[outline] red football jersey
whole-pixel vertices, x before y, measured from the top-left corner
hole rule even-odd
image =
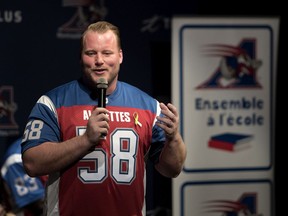
[[[155,125],[156,116],[160,114],[159,102],[137,88],[122,82],[118,82],[116,90],[106,98],[106,107],[109,111],[109,122],[110,130],[99,146],[76,163],[57,173],[49,175],[47,197],[48,215],[107,215],[111,216],[118,215],[128,216],[133,215],[145,215],[145,202],[146,168],[145,157],[150,147],[164,141],[165,137],[163,131]],[[41,130],[38,134],[40,139],[33,139],[23,142],[23,150],[47,140],[60,142],[82,134],[85,132],[87,122],[92,111],[97,105],[97,100],[93,99],[89,91],[78,81],[73,81],[49,92],[38,100],[30,115],[27,128],[39,123]]]

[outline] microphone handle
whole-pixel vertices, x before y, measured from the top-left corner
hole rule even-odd
[[[99,89],[98,103],[98,107],[101,107],[106,108],[106,89],[104,88],[99,88],[98,91]]]
[[[98,107],[101,107],[106,108],[106,88],[98,88]],[[106,139],[106,135],[105,134],[101,134],[101,139]]]

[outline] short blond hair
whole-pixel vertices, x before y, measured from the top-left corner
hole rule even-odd
[[[87,33],[87,32],[91,31],[100,33],[104,33],[110,30],[115,34],[117,42],[119,48],[120,50],[122,46],[121,45],[120,32],[118,27],[109,22],[105,21],[99,21],[94,23],[93,23],[89,25],[85,31],[84,31],[82,35],[81,46],[81,51],[83,48],[83,44],[85,37]]]

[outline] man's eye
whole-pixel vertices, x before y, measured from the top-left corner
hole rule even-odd
[[[87,54],[85,55],[92,56],[96,54],[96,53],[92,51],[88,51],[84,53]]]
[[[113,54],[110,52],[104,52],[103,54],[106,56]]]

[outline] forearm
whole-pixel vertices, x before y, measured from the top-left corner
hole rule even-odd
[[[91,148],[88,140],[84,135],[78,136],[66,141],[60,143],[48,142],[39,145],[31,148],[27,150],[23,153],[23,158],[22,156],[24,166],[27,173],[31,176],[36,176],[45,175],[62,170],[71,164],[77,161],[87,154]]]
[[[156,165],[156,169],[163,175],[167,177],[173,177],[173,178],[178,176],[182,170],[186,157],[186,147],[180,134],[178,132],[172,140],[167,140],[162,151],[159,159],[159,163]]]

